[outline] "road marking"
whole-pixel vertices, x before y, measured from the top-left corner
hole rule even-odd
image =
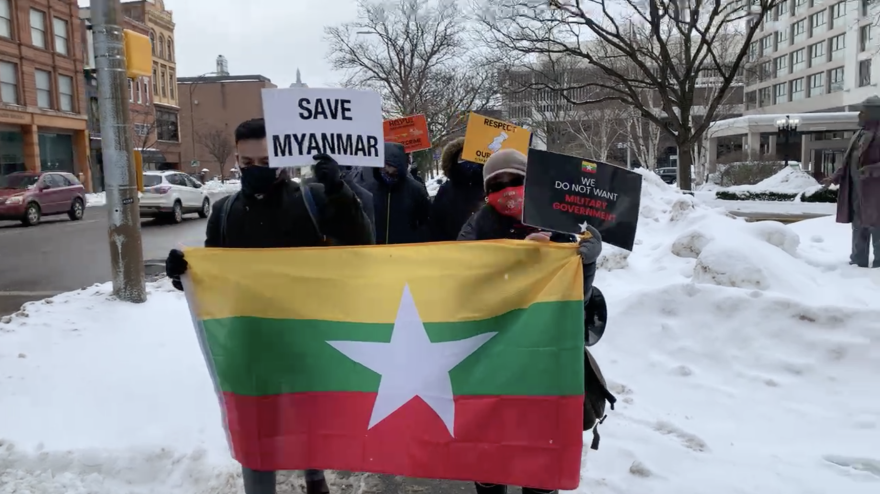
[[[0,297],[52,297],[65,292],[60,291],[0,291]]]

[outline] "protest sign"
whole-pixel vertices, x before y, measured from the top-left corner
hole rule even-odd
[[[638,219],[642,178],[639,174],[610,164],[556,153],[531,149],[528,154],[523,223],[550,231],[579,234],[585,231],[587,225],[593,226],[601,233],[604,242],[631,251],[633,247]]]
[[[462,152],[462,159],[477,163],[484,164],[492,154],[502,149],[516,149],[524,154],[528,154],[531,133],[527,129],[499,120],[480,115],[470,112],[466,129],[464,148]]]
[[[313,155],[326,152],[344,166],[384,167],[384,154],[381,97],[378,92],[346,89],[304,88],[262,89],[263,112],[266,124],[268,153],[271,167],[293,167],[314,165]]]
[[[403,145],[406,153],[410,153],[431,148],[431,143],[425,115],[420,114],[394,119],[386,120],[383,122],[384,138],[386,142],[394,142]]]

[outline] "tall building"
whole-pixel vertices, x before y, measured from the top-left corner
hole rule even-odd
[[[147,26],[153,49],[153,66],[151,95],[155,113],[156,143],[150,150],[161,154],[155,166],[160,169],[181,169],[181,137],[179,125],[179,96],[177,92],[177,73],[175,51],[175,25],[172,12],[165,9],[164,0],[140,0],[122,2],[123,15]]]
[[[297,69],[296,72],[296,81],[289,86],[291,88],[308,88],[308,85],[302,82],[301,78],[301,74],[299,69]]]
[[[61,170],[77,174],[86,186],[90,187],[89,150],[84,84],[80,76],[83,69],[83,57],[77,0],[0,0],[0,175],[27,170]]]
[[[181,157],[187,171],[209,170],[208,176],[230,176],[234,163],[234,156],[222,151],[228,148],[228,144],[233,142],[235,129],[242,121],[263,116],[261,91],[265,88],[277,88],[268,78],[260,75],[243,75],[239,76],[217,75],[216,76],[182,77],[177,80],[181,106],[181,129],[183,137],[181,144]],[[219,159],[223,159],[224,163],[220,163]]]

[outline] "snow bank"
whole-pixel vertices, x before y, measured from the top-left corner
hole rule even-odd
[[[440,174],[435,177],[426,181],[426,187],[428,191],[430,197],[435,197],[441,185],[446,182],[447,179],[444,174]]]
[[[824,218],[786,226],[771,222],[746,224],[679,192],[646,171],[635,251],[631,253],[606,245],[596,283],[607,295],[610,312],[608,333],[593,351],[620,402],[603,426],[600,451],[586,450],[580,494],[736,494],[750,492],[782,494],[876,493],[880,487],[880,401],[875,392],[880,365],[880,271],[848,267],[849,228]],[[24,306],[23,312],[0,323],[0,492],[59,493],[208,494],[241,492],[238,468],[227,452],[216,400],[191,325],[184,299],[165,282],[151,284],[148,303],[134,306],[113,301],[105,284]],[[300,492],[286,485],[279,492]]]
[[[716,189],[719,190],[726,190],[732,192],[771,192],[793,194],[800,193],[819,184],[812,176],[799,168],[787,166],[772,176],[754,185],[747,185],[735,186],[724,189]]]
[[[87,207],[104,206],[106,203],[106,196],[105,192],[100,192],[98,193],[92,193],[86,194],[86,203]]]
[[[203,187],[209,198],[213,201],[238,191],[241,187],[240,182],[236,180],[227,180],[224,184],[218,180],[213,180],[205,183]],[[86,194],[87,207],[106,206],[106,192],[100,192],[92,194]]]

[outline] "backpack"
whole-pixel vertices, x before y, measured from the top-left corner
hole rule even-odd
[[[588,347],[596,343],[602,337],[607,320],[607,308],[603,293],[594,285],[590,299],[585,306],[585,339],[584,382],[585,394],[583,424],[583,431],[593,429],[593,438],[590,449],[597,450],[600,440],[598,425],[603,423],[606,417],[605,410],[607,401],[612,411],[617,400],[607,388],[606,382],[598,364],[589,352]]]
[[[309,185],[303,185],[300,187],[307,211],[322,243],[327,245],[327,238],[322,232],[319,225],[317,213],[318,209],[313,197]],[[238,198],[241,192],[237,191],[226,202],[222,210],[220,219],[221,229],[220,235],[221,245],[226,245],[226,240],[227,218],[233,204]]]

